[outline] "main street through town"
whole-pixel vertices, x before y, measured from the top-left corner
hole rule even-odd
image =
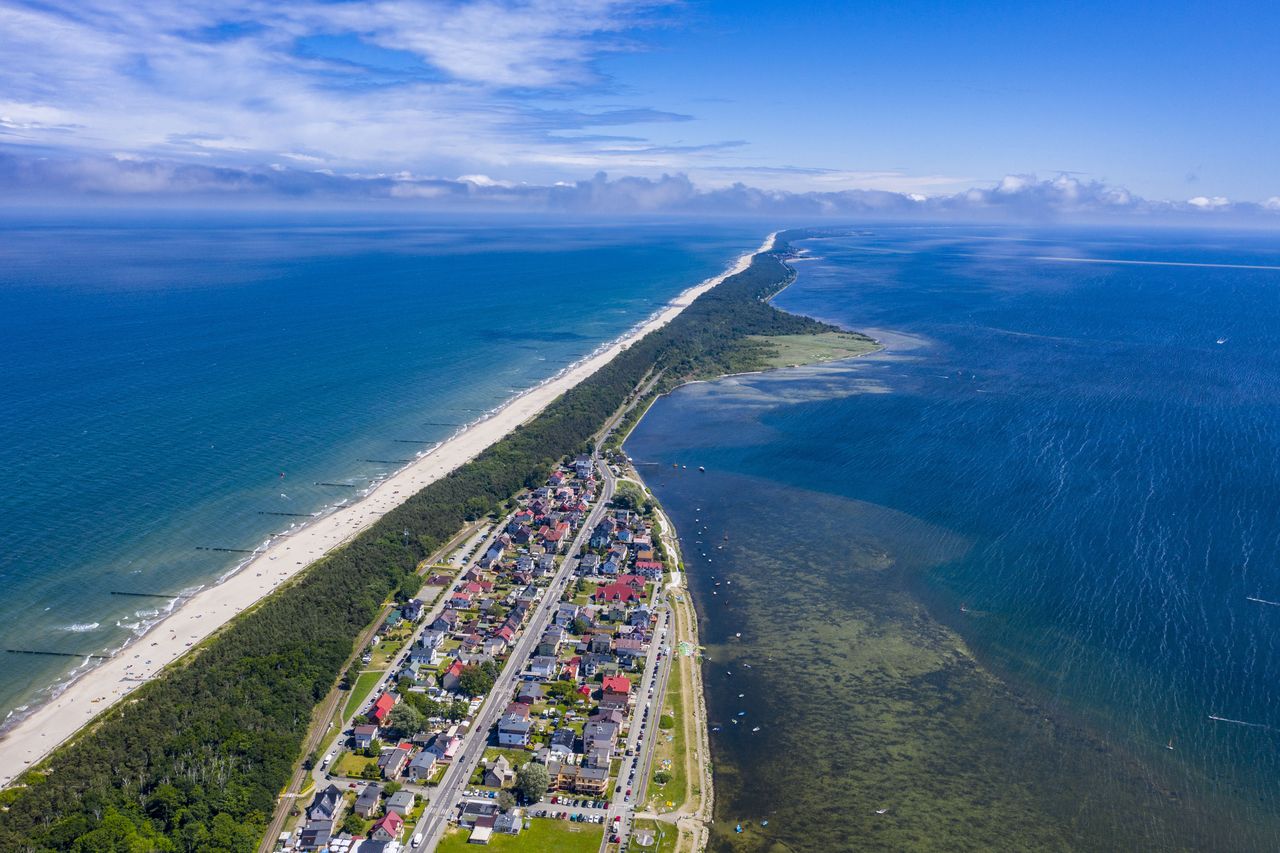
[[[574,576],[583,544],[600,521],[616,487],[616,481],[609,467],[595,453],[592,460],[603,477],[603,487],[594,506],[575,537],[559,569],[543,592],[543,596],[495,683],[476,715],[463,742],[463,746],[448,767],[418,823],[415,837],[421,836],[421,841],[410,848],[416,853],[432,850],[446,829],[477,764],[486,749],[489,732],[511,699],[516,684],[534,648],[549,625],[568,581]]]

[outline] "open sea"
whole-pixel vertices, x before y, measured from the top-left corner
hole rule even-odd
[[[628,450],[680,529],[701,620],[716,787],[714,850],[1161,850],[1256,851],[1280,849],[1280,242],[1264,233],[890,226],[799,242],[798,280],[775,300],[779,307],[875,335],[886,349],[861,359],[692,384],[657,402],[629,440]]]
[[[129,213],[109,220],[0,222],[0,554],[0,648],[64,653],[69,657],[0,652],[0,720],[11,721],[99,652],[121,646],[172,607],[176,596],[215,582],[269,538],[365,490],[409,459],[640,323],[683,289],[719,272],[771,230],[758,225],[530,225],[506,220],[441,222]]]

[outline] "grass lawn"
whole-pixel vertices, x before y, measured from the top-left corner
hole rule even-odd
[[[678,836],[678,830],[674,825],[652,820],[636,819],[634,823],[634,831],[647,830],[653,833],[654,839],[654,844],[647,847],[638,844],[636,832],[633,832],[631,845],[633,850],[644,851],[654,851],[654,853],[675,853]]]
[[[374,648],[369,667],[385,671],[392,658],[404,647],[407,637],[400,636],[398,632],[387,637]]]
[[[686,737],[683,696],[683,686],[679,658],[672,658],[668,676],[668,684],[663,716],[671,715],[676,723],[672,729],[659,728],[657,732],[658,740],[652,764],[652,774],[663,770],[671,775],[670,781],[661,786],[651,777],[647,791],[650,809],[663,812],[678,808],[684,803],[688,793],[688,781],[685,761]]]
[[[771,352],[764,358],[766,366],[771,368],[820,363],[862,355],[880,349],[879,345],[864,336],[841,332],[828,332],[814,335],[748,336],[749,341],[767,344]]]
[[[333,767],[333,774],[348,777],[359,778],[366,767],[372,763],[375,767],[378,759],[356,754],[345,750],[338,758]]]
[[[603,826],[548,819],[530,819],[530,828],[517,836],[495,833],[487,846],[468,844],[469,830],[455,828],[448,830],[436,848],[437,853],[472,853],[477,850],[509,851],[513,853],[597,853],[604,833]]]
[[[531,759],[531,752],[525,749],[498,747],[486,747],[483,758],[487,761],[495,760],[500,755],[505,756],[513,768],[518,768]]]
[[[383,673],[379,671],[368,671],[360,674],[349,693],[348,698],[344,706],[343,715],[344,720],[349,719],[351,716],[368,697],[372,689]]]

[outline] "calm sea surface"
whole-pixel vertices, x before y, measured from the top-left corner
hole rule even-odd
[[[127,224],[0,224],[0,466],[0,646],[84,654],[118,646],[173,604],[173,595],[215,581],[246,555],[198,548],[251,549],[337,501],[348,500],[425,448],[632,327],[686,287],[718,272],[769,230],[758,226],[529,227],[508,222],[466,225],[247,221],[231,217],[157,221],[135,216]],[[33,701],[83,659],[0,653],[0,717]]]
[[[683,534],[703,630],[717,788],[715,850],[1280,850],[1280,243],[1265,235],[1172,232],[1020,231],[966,228],[875,228],[850,236],[804,241],[797,282],[776,301],[782,308],[870,332],[886,343],[884,352],[859,360],[690,385],[656,404],[627,445]]]

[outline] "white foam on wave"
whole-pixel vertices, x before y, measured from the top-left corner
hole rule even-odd
[[[102,626],[97,621],[90,623],[74,623],[70,625],[60,626],[58,630],[75,633],[86,633],[98,630]]]

